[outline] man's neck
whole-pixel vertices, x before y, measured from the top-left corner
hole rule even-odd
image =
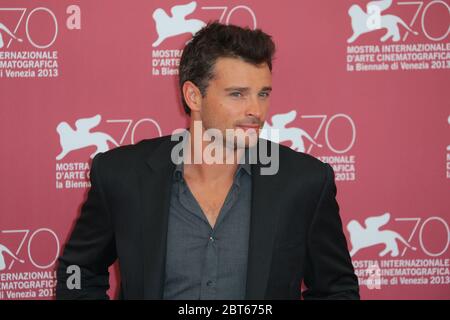
[[[220,181],[232,179],[239,165],[238,161],[243,155],[245,150],[240,148],[234,149],[236,148],[231,149],[224,144],[217,146],[217,150],[221,149],[223,157],[221,157],[222,163],[207,163],[209,151],[204,151],[209,145],[210,151],[215,142],[203,141],[203,129],[202,132],[195,132],[192,126],[189,130],[190,134],[187,151],[188,149],[190,152],[190,162],[184,164],[184,174],[196,180],[208,182]],[[201,159],[200,163],[196,163],[193,159]]]

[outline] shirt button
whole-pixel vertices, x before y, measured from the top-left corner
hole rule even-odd
[[[215,241],[215,238],[211,236],[210,236],[209,240],[212,242]]]

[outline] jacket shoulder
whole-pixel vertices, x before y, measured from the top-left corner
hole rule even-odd
[[[311,155],[301,152],[295,151],[288,147],[278,144],[279,152],[279,168],[277,176],[286,183],[291,183],[296,184],[300,182],[313,188],[321,188],[326,181],[334,180],[334,173],[333,169],[329,164],[325,163]]]
[[[285,166],[291,170],[300,170],[302,171],[307,170],[315,172],[320,171],[324,171],[329,165],[325,163],[313,156],[309,154],[295,151],[288,147],[280,144],[279,146],[280,162],[280,166]]]
[[[163,136],[157,138],[145,139],[133,145],[129,145],[121,146],[99,154],[96,157],[100,158],[101,165],[103,168],[107,168],[121,170],[128,168],[132,168],[137,162],[145,159],[151,155],[160,145],[166,141],[170,140],[170,136]]]

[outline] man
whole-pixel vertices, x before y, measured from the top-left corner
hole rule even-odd
[[[273,143],[268,147],[278,164],[276,170],[264,172],[265,163],[258,157],[255,164],[245,160],[267,140],[257,139],[269,107],[272,63],[275,47],[270,37],[262,31],[211,23],[199,31],[184,49],[179,68],[180,86],[183,105],[191,121],[189,130],[180,136],[184,138],[182,147],[169,136],[143,141],[133,146],[122,147],[97,155],[93,160],[90,177],[92,185],[72,234],[59,261],[57,298],[107,298],[106,291],[109,287],[108,268],[114,261],[119,260],[120,278],[120,297],[126,299],[301,299],[302,280],[307,288],[303,293],[303,298],[330,299],[359,299],[358,284],[350,259],[339,215],[333,171],[330,166],[310,156]],[[67,286],[67,268],[73,264],[81,268],[81,288],[70,290]],[[232,159],[237,161],[209,161],[213,158],[221,160]],[[219,147],[211,152],[210,146]]]

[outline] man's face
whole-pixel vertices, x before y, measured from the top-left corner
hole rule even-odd
[[[213,73],[214,75],[207,88],[206,93],[201,102],[201,109],[199,114],[205,129],[215,128],[220,130],[225,137],[225,129],[240,129],[234,136],[235,143],[246,136],[244,145],[238,142],[236,147],[240,148],[252,146],[257,143],[259,132],[263,125],[269,105],[271,88],[271,73],[267,64],[255,65],[248,63],[236,58],[219,58],[216,62]]]

